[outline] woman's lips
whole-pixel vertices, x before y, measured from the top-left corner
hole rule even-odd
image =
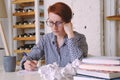
[[[60,31],[52,31],[56,33]]]

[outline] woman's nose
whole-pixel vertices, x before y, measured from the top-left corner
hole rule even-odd
[[[54,23],[53,28],[54,29],[58,29],[58,28]]]
[[[53,24],[53,27],[57,28],[58,26],[55,24]]]

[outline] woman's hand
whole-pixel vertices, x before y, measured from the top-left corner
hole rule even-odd
[[[29,61],[31,60],[25,60],[27,61],[23,64],[25,69],[25,70],[32,71],[36,70],[37,66],[37,63],[39,63],[35,60]]]
[[[73,28],[72,23],[70,21],[69,23],[65,23],[64,25],[64,29],[66,33],[67,34],[69,39],[74,37]]]

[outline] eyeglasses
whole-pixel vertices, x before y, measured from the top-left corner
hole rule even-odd
[[[63,25],[63,21],[56,21],[55,23],[52,21],[47,20],[46,23],[48,26],[53,27],[55,25],[57,27],[61,27]]]

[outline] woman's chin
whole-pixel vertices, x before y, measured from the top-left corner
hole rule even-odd
[[[56,34],[56,36],[60,34],[57,32],[53,32],[55,36]]]

